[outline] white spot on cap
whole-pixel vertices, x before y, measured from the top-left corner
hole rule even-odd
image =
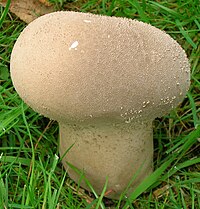
[[[130,123],[131,122],[131,118],[129,118],[125,120],[125,123]]]
[[[74,41],[76,42],[73,42],[69,48],[69,50],[73,49],[77,50],[77,47],[79,43],[77,42],[79,41]]]
[[[82,20],[86,23],[91,23],[91,20]]]

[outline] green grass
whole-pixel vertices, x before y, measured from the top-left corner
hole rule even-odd
[[[63,10],[70,10],[88,12],[113,16],[121,16],[140,20],[151,24],[165,31],[178,41],[185,50],[191,63],[191,87],[183,102],[178,107],[165,117],[154,120],[154,136],[155,152],[154,159],[155,171],[135,191],[128,199],[125,195],[118,201],[108,200],[102,197],[106,189],[106,183],[101,195],[91,194],[82,189],[71,180],[62,166],[58,151],[58,126],[56,122],[47,119],[36,113],[24,104],[14,90],[9,73],[9,62],[13,44],[26,24],[18,19],[5,8],[0,7],[0,209],[30,208],[47,209],[109,208],[160,209],[195,209],[200,208],[200,93],[200,49],[199,45],[200,37],[200,11],[199,0],[158,1],[140,0],[117,0],[63,1],[52,1]]]

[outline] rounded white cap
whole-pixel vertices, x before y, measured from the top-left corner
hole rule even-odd
[[[75,121],[80,121],[105,118],[104,119],[130,122],[136,119],[147,120],[152,120],[165,114],[182,101],[189,87],[190,81],[190,68],[188,60],[184,51],[177,42],[164,32],[148,24],[134,20],[123,18],[111,17],[75,12],[55,12],[38,18],[27,26],[21,34],[16,42],[11,55],[11,74],[14,86],[21,97],[35,110],[46,116],[54,119],[60,121],[70,120]]]

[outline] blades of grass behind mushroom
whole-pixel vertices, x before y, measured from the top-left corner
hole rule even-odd
[[[11,2],[11,0],[7,0],[7,2],[4,10],[0,18],[0,29],[8,13],[10,4]]]
[[[185,143],[178,148],[175,152],[171,153],[166,162],[165,162],[158,168],[148,177],[142,182],[130,196],[123,209],[126,209],[130,207],[130,201],[132,205],[132,202],[137,199],[136,198],[150,187],[153,186],[157,186],[163,181],[167,181],[167,180],[171,175],[175,174],[178,170],[195,164],[200,163],[200,158],[189,160],[183,163],[178,164],[179,160],[181,159],[183,155],[185,155],[187,151],[191,148],[193,144],[195,144],[200,135],[200,126],[198,126],[196,130],[192,131],[189,135],[184,137]],[[168,170],[168,171],[167,170],[169,166],[172,168]],[[163,175],[164,171],[168,172],[167,173]]]

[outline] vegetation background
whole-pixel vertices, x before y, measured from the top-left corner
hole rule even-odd
[[[154,121],[154,142],[155,150],[154,161],[155,171],[148,179],[143,182],[128,199],[124,194],[119,201],[103,198],[104,190],[99,197],[95,192],[89,193],[82,189],[71,180],[62,166],[58,151],[58,124],[36,113],[24,104],[17,94],[10,79],[9,68],[10,55],[15,41],[26,24],[9,12],[8,1],[6,8],[0,6],[0,209],[47,209],[71,209],[88,208],[149,209],[196,209],[200,208],[200,93],[200,49],[199,45],[200,39],[200,0],[158,0],[154,1],[146,0],[70,0],[49,0],[56,10],[69,10],[124,17],[141,20],[165,31],[175,39],[185,49],[191,64],[191,87],[184,100],[179,106],[164,117]]]

